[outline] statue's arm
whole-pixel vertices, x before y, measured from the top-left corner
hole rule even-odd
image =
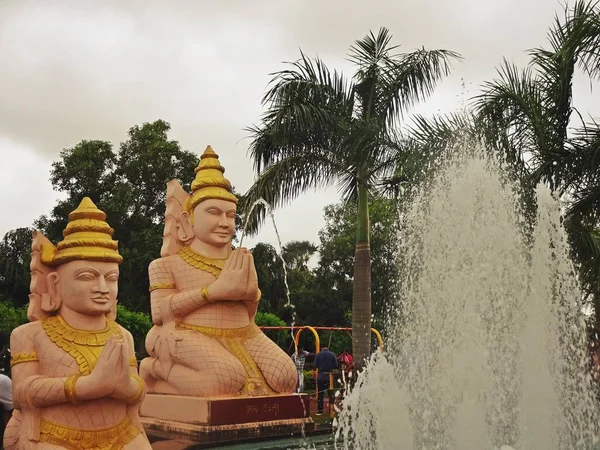
[[[170,310],[173,315],[177,317],[182,317],[204,305],[211,303],[208,296],[209,294],[208,288],[203,296],[202,289],[195,289],[176,293],[172,295],[170,302]]]
[[[48,377],[41,375],[38,357],[39,352],[35,341],[35,337],[30,326],[23,326],[15,329],[11,334],[11,352],[13,356],[12,367],[13,392],[15,408],[21,409],[33,406],[41,408],[62,403],[68,402],[65,390],[65,383],[69,377]]]
[[[202,306],[217,300],[211,293],[210,285],[205,288],[203,293],[203,288],[191,289],[182,291],[178,289],[174,281],[167,263],[164,259],[159,259],[152,262],[149,267],[149,273],[151,297],[152,320],[155,325],[162,325],[166,318],[174,317],[182,317]]]
[[[13,392],[14,396],[13,400],[17,408],[29,408],[33,407],[42,408],[64,403],[79,403],[83,401],[93,400],[105,395],[98,393],[97,382],[92,379],[91,375],[82,376],[78,373],[71,376],[48,377],[42,374],[39,362],[38,355],[44,354],[47,349],[45,345],[56,345],[48,341],[36,342],[36,333],[32,333],[31,325],[38,324],[34,322],[17,328],[11,333],[11,348],[15,359],[12,365]]]
[[[176,286],[168,264],[164,259],[158,259],[151,262],[148,269],[149,273],[151,308],[151,315],[153,324],[162,326],[164,314],[170,312],[170,300],[172,296],[176,292]]]

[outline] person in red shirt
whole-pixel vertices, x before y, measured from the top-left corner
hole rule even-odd
[[[344,348],[343,352],[338,356],[339,365],[346,379],[350,376],[349,375],[353,368],[353,357],[350,353],[348,348]]]

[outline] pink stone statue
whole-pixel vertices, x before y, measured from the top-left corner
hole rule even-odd
[[[234,234],[237,201],[216,154],[209,145],[201,157],[189,196],[175,180],[168,184],[164,237],[161,257],[150,264],[149,271],[153,327],[147,336],[146,347],[151,357],[142,360],[139,373],[147,384],[150,393],[175,394],[198,397],[271,395],[294,392],[297,382],[295,365],[288,356],[257,327],[254,321],[260,297],[252,254],[245,248],[232,249],[232,238]]]
[[[138,377],[132,335],[115,322],[120,256],[117,249],[117,242],[112,239],[113,230],[105,221],[106,215],[96,207],[89,198],[85,198],[76,210],[69,215],[70,222],[64,231],[64,239],[55,248],[46,237],[36,232],[33,237],[31,269],[31,290],[28,316],[31,322],[15,329],[11,335],[13,394],[15,410],[5,432],[4,448],[8,450],[40,450],[69,449],[104,450],[126,449],[135,450],[152,450],[139,419],[139,406],[145,395],[145,383]]]

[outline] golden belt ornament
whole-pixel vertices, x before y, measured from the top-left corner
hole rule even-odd
[[[254,360],[243,345],[243,341],[257,336],[261,333],[257,326],[250,325],[245,327],[230,329],[225,329],[181,323],[177,325],[178,329],[195,331],[207,336],[217,339],[243,366],[246,372],[246,381],[242,393],[244,395],[267,395],[275,393],[268,385],[262,373]]]
[[[61,425],[48,421],[42,420],[41,425],[40,442],[58,445],[68,449],[77,450],[122,450],[126,445],[134,440],[141,432],[132,422],[129,417],[126,417],[114,426],[95,430],[78,430],[74,428]]]

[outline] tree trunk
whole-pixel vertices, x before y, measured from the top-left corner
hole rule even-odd
[[[595,282],[592,292],[595,320],[594,321],[594,329],[596,332],[600,332],[600,286]]]
[[[352,322],[353,355],[356,369],[361,369],[364,365],[365,361],[370,355],[371,329],[371,265],[369,235],[369,219],[368,194],[366,186],[359,182],[358,198],[357,237],[355,251],[353,287]]]

